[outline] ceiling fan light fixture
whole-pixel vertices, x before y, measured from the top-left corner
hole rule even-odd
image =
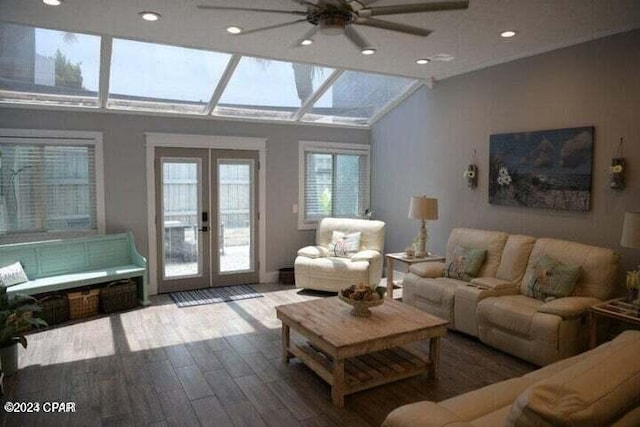
[[[360,52],[364,55],[373,55],[376,53],[376,49],[372,48],[365,48]]]
[[[58,6],[62,4],[62,0],[43,0],[43,3],[49,6]]]
[[[244,30],[240,27],[236,26],[230,26],[226,28],[226,31],[231,34],[239,34]]]
[[[153,11],[141,11],[140,13],[139,11],[139,16],[144,20],[149,22],[153,22],[158,21],[161,17],[162,16],[158,13]]]
[[[304,46],[308,46],[314,43],[312,39],[305,39],[300,42],[300,45]]]
[[[346,19],[342,16],[326,16],[322,18],[319,24],[320,32],[325,35],[331,36],[335,36],[344,34],[345,28],[347,24]]]
[[[508,39],[513,37],[517,35],[517,31],[511,30],[507,30],[502,32],[501,31],[500,36],[503,38]]]
[[[414,61],[419,65],[425,65],[431,62],[432,61],[428,58],[421,58]]]

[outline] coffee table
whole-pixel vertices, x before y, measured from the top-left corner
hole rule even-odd
[[[277,306],[277,316],[282,322],[282,341],[283,361],[286,365],[291,358],[296,357],[314,371],[332,387],[332,402],[339,407],[343,407],[345,395],[428,372],[430,378],[437,378],[440,344],[440,338],[445,335],[448,322],[400,302],[386,299],[383,305],[371,309],[372,315],[366,318],[351,316],[351,306],[344,304],[335,297]],[[429,339],[428,353],[406,345],[415,342]],[[291,342],[291,329],[305,338],[306,343],[296,344]]]

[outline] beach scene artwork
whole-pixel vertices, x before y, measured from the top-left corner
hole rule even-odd
[[[489,193],[489,203],[497,205],[580,211],[586,211],[590,209],[594,131],[594,126],[527,132],[495,134],[490,136]]]

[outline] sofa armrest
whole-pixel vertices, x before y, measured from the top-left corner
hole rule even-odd
[[[371,261],[382,257],[381,253],[375,250],[362,250],[352,255],[351,260],[352,262],[359,261]]]
[[[552,300],[538,307],[537,311],[542,313],[553,314],[561,317],[567,319],[578,317],[582,315],[589,307],[602,302],[601,300],[591,297],[565,297]]]
[[[417,426],[424,427],[472,427],[470,423],[462,420],[454,413],[448,409],[434,402],[424,401],[402,406],[392,411],[382,423],[382,427],[413,427]]]
[[[492,277],[476,277],[469,282],[477,287],[482,289],[495,290],[505,290],[511,288],[519,294],[519,286],[510,281],[500,279]]]
[[[444,262],[421,262],[419,263],[413,264],[409,267],[409,271],[421,277],[426,278],[435,278],[442,277],[444,272],[445,264]]]
[[[307,246],[298,250],[297,255],[306,257],[311,258],[320,258],[329,256],[329,251],[327,248],[320,246]]]

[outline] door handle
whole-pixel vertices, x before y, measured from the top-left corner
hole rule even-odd
[[[208,226],[204,226],[201,228],[197,230],[203,232],[208,232],[209,230]]]

